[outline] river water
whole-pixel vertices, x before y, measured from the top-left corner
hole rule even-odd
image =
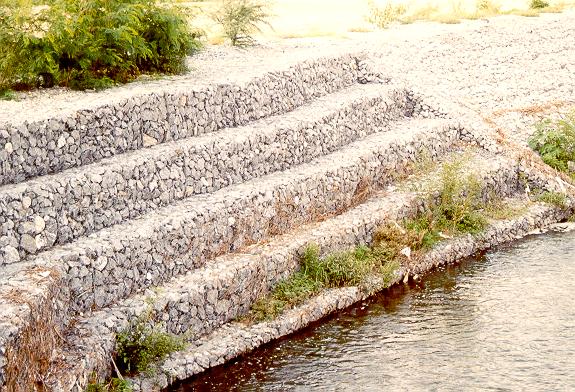
[[[173,389],[177,391],[423,391],[575,391],[575,232],[533,236],[512,245],[434,272],[418,282],[393,288],[288,338],[263,347],[233,363],[215,368]]]

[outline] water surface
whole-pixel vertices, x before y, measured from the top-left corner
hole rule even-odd
[[[421,281],[389,290],[286,339],[263,347],[233,363],[215,368],[173,389],[177,391],[388,391],[575,391],[575,232],[535,236],[477,258],[434,272]]]

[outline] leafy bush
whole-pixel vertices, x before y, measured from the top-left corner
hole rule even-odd
[[[268,20],[271,15],[268,13],[266,4],[257,0],[222,0],[221,4],[218,10],[212,15],[213,19],[223,27],[224,34],[231,42],[232,46],[246,46],[254,43],[253,34],[261,30],[260,25],[265,24],[269,26]]]
[[[126,329],[117,335],[116,342],[116,359],[119,370],[131,374],[142,372],[148,372],[154,362],[160,361],[173,352],[181,350],[185,347],[184,341],[180,337],[159,331],[157,326],[151,326],[149,323],[149,314],[139,318]]]
[[[549,119],[543,121],[538,124],[535,132],[529,140],[529,146],[539,154],[544,162],[550,166],[558,170],[569,173],[575,178],[574,168],[575,164],[575,111],[559,120],[553,121]]]
[[[549,7],[550,4],[546,1],[544,0],[531,0],[530,4],[530,8],[533,9],[540,9],[544,8]]]
[[[57,84],[77,89],[102,88],[118,82],[123,83],[132,80],[142,73],[179,73],[186,70],[185,57],[199,48],[198,33],[191,30],[184,15],[177,8],[160,6],[151,0],[47,0],[47,5],[38,7],[27,6],[19,7],[0,7],[0,90],[9,88],[24,89]]]

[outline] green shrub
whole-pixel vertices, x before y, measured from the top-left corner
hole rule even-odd
[[[465,158],[460,158],[443,164],[440,173],[439,183],[436,189],[430,189],[438,194],[437,199],[430,200],[431,210],[427,213],[417,217],[413,220],[404,222],[404,226],[410,231],[415,231],[420,237],[412,245],[415,249],[430,248],[441,239],[440,233],[449,234],[469,233],[474,234],[483,230],[487,224],[487,220],[482,212],[485,206],[482,199],[482,185],[476,176],[472,174],[466,174],[463,165]]]
[[[544,8],[549,7],[550,4],[546,1],[544,0],[531,0],[530,4],[530,8],[533,9],[540,9]]]
[[[483,208],[481,193],[482,185],[474,174],[465,175],[463,168],[463,162],[457,160],[453,162],[444,164],[441,173],[441,179],[439,203],[435,208],[434,217],[437,221],[438,230],[445,230],[454,232],[471,233],[476,233],[482,230],[488,222],[477,212]]]
[[[40,7],[0,7],[0,89],[10,88],[24,89],[57,84],[77,89],[100,88],[132,80],[142,73],[180,73],[186,70],[185,57],[199,48],[198,33],[191,30],[184,14],[174,7],[159,6],[152,0],[47,0],[47,5]]]
[[[132,374],[151,371],[151,367],[154,362],[160,361],[173,352],[181,350],[185,347],[183,339],[179,337],[160,331],[158,327],[149,325],[149,314],[139,318],[125,330],[118,334],[116,340],[116,360],[119,370],[128,374]]]
[[[265,24],[270,26],[268,20],[271,15],[268,13],[266,3],[256,0],[222,0],[219,8],[212,16],[214,20],[222,26],[226,38],[228,38],[233,46],[246,46],[254,43],[253,33],[260,31],[260,25]]]
[[[481,183],[475,175],[465,173],[463,165],[466,158],[464,157],[443,164],[440,172],[438,184],[428,184],[427,192],[434,192],[437,196],[430,199],[428,205],[431,206],[429,210],[413,218],[404,221],[402,227],[396,224],[385,225],[377,230],[374,235],[374,243],[378,249],[386,248],[393,257],[397,257],[401,249],[408,247],[412,251],[426,250],[431,248],[445,237],[465,233],[475,234],[484,230],[487,225],[487,220],[485,210],[491,211],[500,205],[498,197],[493,197],[486,205],[483,201]]]
[[[548,119],[537,124],[535,133],[529,138],[529,146],[539,154],[544,162],[550,166],[560,171],[569,172],[575,178],[572,173],[573,167],[569,165],[575,165],[575,111],[558,120],[553,121]]]

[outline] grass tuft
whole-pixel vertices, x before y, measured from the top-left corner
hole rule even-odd
[[[550,5],[547,1],[543,0],[531,0],[530,5],[530,9],[541,9],[549,7]]]
[[[147,373],[151,371],[153,363],[160,361],[173,352],[181,350],[185,347],[184,340],[180,337],[161,331],[158,325],[152,325],[150,322],[150,312],[142,316],[137,318],[128,328],[118,334],[116,338],[116,362],[120,371],[130,375],[138,373]]]
[[[7,100],[5,101],[12,100],[17,100],[17,97],[14,91],[10,89],[4,88],[5,89],[0,89],[0,100]]]
[[[388,28],[393,22],[399,21],[406,11],[406,8],[402,5],[396,5],[388,2],[384,5],[378,5],[372,0],[368,0],[369,14],[366,21],[382,29]]]
[[[490,219],[501,220],[507,220],[523,215],[527,210],[527,203],[515,204],[506,204],[504,199],[498,198],[494,195],[491,199],[490,203],[487,204],[484,210],[485,215]]]
[[[535,200],[538,201],[553,205],[560,208],[565,208],[567,205],[567,199],[566,195],[561,193],[546,191],[536,196]]]
[[[266,25],[270,26],[269,19],[271,15],[268,11],[268,7],[266,3],[258,0],[221,0],[221,4],[218,10],[211,16],[215,21],[222,26],[225,35],[230,41],[233,46],[246,46],[254,44],[253,34],[260,31],[260,25]]]
[[[113,378],[108,381],[109,382],[103,383],[95,381],[91,381],[86,388],[86,392],[131,392],[134,390],[128,380],[117,378]]]

